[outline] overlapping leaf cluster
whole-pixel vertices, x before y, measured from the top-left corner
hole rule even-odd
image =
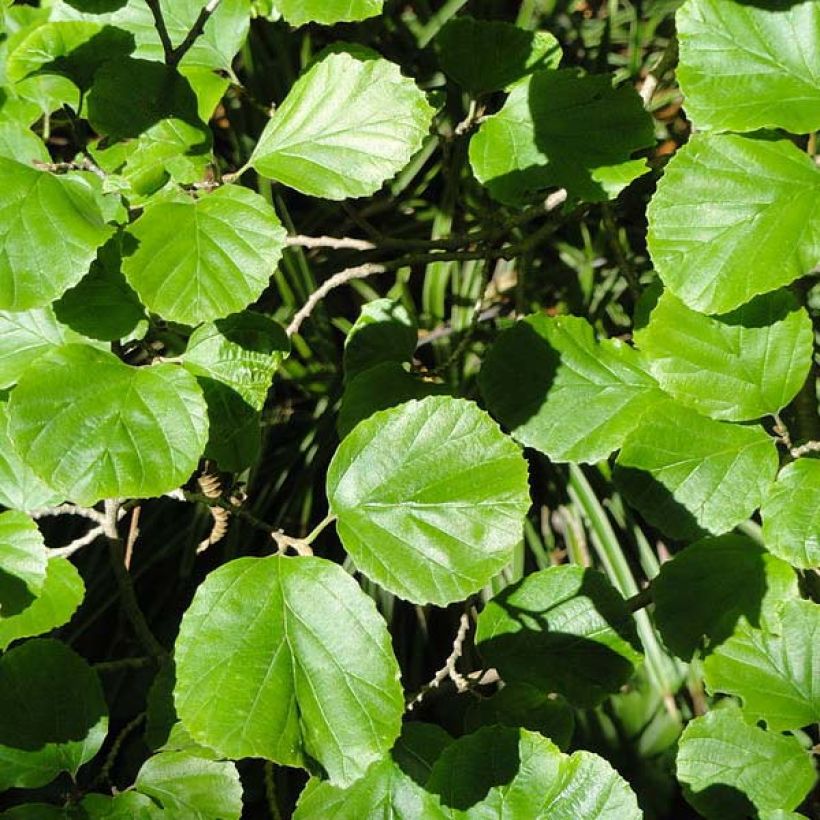
[[[820,259],[820,170],[795,142],[820,127],[820,11],[816,3],[755,4],[732,0],[687,0],[677,13],[681,85],[696,134],[670,159],[648,208],[649,250],[660,284],[642,294],[631,340],[600,338],[586,317],[535,313],[502,329],[480,364],[478,402],[455,396],[453,386],[412,366],[419,330],[399,300],[372,300],[346,336],[338,447],[326,474],[329,515],[348,563],[308,554],[311,539],[292,539],[301,554],[234,558],[207,575],[182,618],[172,651],[158,644],[145,735],[151,750],[128,791],[76,793],[65,807],[23,804],[3,817],[240,817],[243,797],[236,761],[253,757],[310,772],[296,818],[639,818],[638,797],[601,755],[570,749],[575,723],[634,681],[649,647],[659,647],[682,685],[688,663],[701,666],[714,709],[689,721],[678,740],[677,775],[691,804],[706,817],[783,816],[799,807],[816,780],[806,730],[820,719],[816,651],[820,612],[804,579],[820,565],[820,462],[784,438],[779,415],[810,382],[815,333],[796,282]],[[0,44],[0,389],[0,605],[0,790],[39,788],[90,763],[106,742],[109,710],[96,672],[67,645],[44,635],[67,623],[84,598],[84,582],[68,557],[46,546],[32,515],[64,502],[83,507],[117,551],[117,515],[124,502],[178,493],[205,460],[230,475],[258,465],[267,392],[291,349],[291,333],[254,306],[266,290],[289,240],[271,201],[238,181],[249,171],[308,196],[332,201],[373,195],[429,143],[438,103],[390,60],[356,43],[333,44],[313,59],[268,120],[244,166],[222,175],[208,124],[233,77],[232,62],[245,41],[252,10],[249,0],[204,4],[190,0],[53,0],[40,6],[0,4],[6,35]],[[469,168],[498,208],[521,209],[563,188],[563,211],[608,202],[649,170],[645,153],[655,142],[653,121],[630,85],[564,66],[556,38],[462,15],[445,26],[434,43],[449,83],[495,111],[467,122]],[[514,558],[532,500],[528,453],[539,453],[585,480],[577,465],[611,461],[614,484],[631,507],[678,548],[636,602],[628,583],[573,562],[543,568],[491,595],[486,592]],[[485,599],[473,636],[476,652],[504,685],[469,709],[461,738],[405,717],[407,695],[383,614],[348,569],[395,597],[422,606]],[[363,20],[383,12],[379,0],[297,2],[253,3],[254,14],[280,15],[293,26]],[[55,159],[34,130],[60,111],[80,136],[76,155]],[[763,537],[757,541],[737,530],[759,511]],[[150,344],[161,330],[176,339],[158,356]]]

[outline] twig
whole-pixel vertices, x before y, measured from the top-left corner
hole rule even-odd
[[[94,670],[99,673],[113,673],[119,671],[143,668],[152,664],[154,659],[147,657],[133,657],[131,658],[126,658],[109,661],[100,662],[93,664]]]
[[[146,4],[149,8],[152,14],[154,20],[154,24],[160,39],[163,49],[165,62],[170,65],[173,58],[174,50],[162,12],[160,5],[159,0],[145,0]]]
[[[66,546],[49,550],[49,557],[61,557],[68,558],[83,547],[88,545],[95,541],[98,537],[105,535],[105,529],[103,525],[99,525],[89,530],[86,534],[75,539]]]
[[[137,504],[133,509],[130,520],[128,536],[127,535],[124,557],[124,564],[127,570],[130,570],[134,547],[139,534],[139,520],[141,512],[141,505]]]
[[[645,608],[653,603],[653,599],[651,587],[647,586],[639,592],[625,601],[627,609],[633,613]]]
[[[820,452],[820,441],[809,441],[799,446],[792,448],[790,451],[791,456],[796,459],[813,452]]]
[[[66,503],[56,506],[39,508],[30,512],[30,517],[37,519],[45,517],[65,515],[72,515],[85,518],[94,522],[99,525],[103,525],[106,519],[104,514],[92,508],[81,507],[70,503]]]
[[[371,250],[377,247],[372,241],[365,240],[348,237],[339,237],[321,236],[313,237],[301,235],[295,235],[286,237],[286,245],[306,248],[310,249],[315,248],[343,249],[362,250]]]
[[[274,775],[274,764],[270,761],[266,761],[264,771],[265,795],[270,815],[272,820],[282,820],[282,817],[278,802],[276,786]]]
[[[166,58],[166,62],[172,66],[176,66],[190,49],[203,32],[204,28],[211,16],[216,10],[222,0],[210,0],[201,10],[195,22],[183,40],[176,48],[172,48],[170,59]]]
[[[210,505],[210,511],[213,521],[212,527],[207,537],[200,542],[196,551],[200,555],[212,545],[222,540],[228,529],[230,517],[230,512],[223,507],[216,505]],[[208,471],[197,477],[197,482],[203,495],[210,499],[221,499],[222,491],[221,481],[218,476]]]
[[[100,771],[94,782],[95,784],[108,783],[112,782],[110,777],[111,771],[122,746],[125,740],[146,718],[146,712],[142,712],[131,721],[124,726],[115,739]]]
[[[792,450],[792,442],[790,432],[785,424],[779,414],[775,413],[773,416],[775,424],[774,424],[773,429],[780,441],[788,450]]]
[[[84,157],[81,159],[68,162],[44,162],[35,160],[33,163],[36,168],[54,173],[65,173],[72,170],[89,171],[93,173],[101,179],[107,179],[107,174],[88,157]]]
[[[105,500],[105,517],[104,532],[109,544],[110,560],[119,591],[122,607],[132,626],[136,635],[148,653],[161,662],[168,654],[153,634],[138,603],[132,582],[124,563],[123,545],[118,533],[117,526],[121,504],[116,499]]]
[[[303,538],[293,537],[286,534],[281,529],[276,531],[271,534],[280,554],[284,554],[289,548],[294,550],[298,555],[305,556],[309,556],[313,555],[311,544],[320,533],[338,518],[335,514],[329,513],[314,529]]]
[[[228,500],[220,496],[219,498],[211,498],[201,493],[195,493],[187,491],[182,491],[185,501],[205,504],[210,507],[216,506],[224,509],[234,516],[243,519],[256,528],[271,535],[277,532],[275,528],[255,516],[246,510],[232,503]],[[178,496],[171,496],[178,500]]]

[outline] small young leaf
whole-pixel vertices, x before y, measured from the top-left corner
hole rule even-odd
[[[415,152],[419,150],[429,129],[433,110],[413,81],[401,75],[398,66],[384,59],[361,59],[341,51],[329,54],[309,69],[295,84],[262,133],[251,159],[251,165],[262,175],[281,182],[309,195],[337,200],[370,195],[405,166]]]
[[[139,368],[126,365],[111,354],[83,345],[66,345],[31,365],[13,392],[9,404],[9,433],[23,460],[67,498],[87,506],[104,498],[156,496],[180,486],[194,470],[207,440],[206,404],[193,376],[180,367],[170,364]]]
[[[82,602],[85,594],[85,587],[81,577],[71,562],[65,558],[57,556],[49,559],[47,564],[45,581],[41,592],[35,600],[18,614],[0,618],[0,651],[4,651],[12,642],[22,638],[41,635],[67,623]]]
[[[343,544],[359,570],[387,590],[412,602],[445,605],[478,591],[511,559],[513,547],[522,539],[523,517],[529,506],[526,464],[517,445],[503,435],[491,419],[472,403],[438,395],[382,411],[361,422],[341,444],[328,470],[327,489],[330,508],[338,518],[337,528]]]
[[[635,342],[647,356],[649,368],[663,389],[682,403],[714,418],[733,421],[749,420],[776,413],[791,401],[804,383],[811,365],[814,334],[810,317],[789,291],[780,291],[758,297],[729,314],[714,318],[691,310],[670,293],[664,293],[653,311],[647,327],[635,333]]]
[[[820,7],[814,2],[757,4],[735,0],[688,0],[678,11],[676,17],[680,56],[677,74],[685,99],[686,112],[699,128],[713,130],[752,131],[763,128],[780,128],[795,133],[807,133],[820,129]]]
[[[641,418],[637,427],[627,438],[617,460],[615,479],[625,498],[650,522],[673,538],[687,538],[707,532],[717,535],[727,532],[751,515],[762,503],[776,474],[778,458],[775,442],[759,427],[743,427],[709,419],[671,401],[653,405]]]
[[[341,567],[319,558],[273,556],[265,559],[245,558],[230,562],[212,573],[199,588],[182,622],[176,646],[177,684],[174,696],[179,717],[194,739],[228,757],[263,757],[285,765],[321,767],[334,785],[346,786],[363,776],[369,765],[383,756],[398,735],[404,706],[398,670],[387,631],[373,603]]]
[[[596,462],[604,459],[622,444],[628,433],[635,427],[642,412],[663,397],[657,385],[644,368],[640,356],[626,344],[615,340],[596,341],[593,329],[585,319],[566,316],[550,318],[537,313],[503,332],[487,356],[479,376],[479,384],[490,411],[524,445],[536,448],[556,461]]]
[[[144,763],[137,776],[134,786],[136,791],[154,799],[162,808],[162,817],[195,818],[219,818],[223,820],[239,820],[242,810],[242,790],[237,770],[233,762],[208,760],[187,752],[169,751],[154,755]]]
[[[59,641],[47,639],[30,640],[0,656],[0,733],[0,790],[16,787],[35,788],[45,785],[63,771],[75,776],[80,767],[98,752],[106,736],[108,721],[106,706],[98,676],[81,657]]]
[[[507,88],[517,81],[539,69],[557,69],[563,53],[554,35],[544,31],[528,31],[506,22],[480,20],[464,15],[450,19],[436,38],[442,70],[464,89],[475,95]]]
[[[47,305],[84,276],[95,257],[97,250],[114,231],[106,224],[98,203],[88,190],[74,179],[56,176],[5,158],[0,158],[0,188],[4,192],[0,204],[0,309],[19,311]]]
[[[690,308],[707,313],[722,313],[731,311],[758,295],[775,290],[812,270],[820,255],[820,169],[790,141],[727,135],[697,134],[671,160],[648,207],[648,248],[658,273],[668,288]]]
[[[341,22],[349,22],[358,21],[381,14],[384,0],[276,0],[276,6],[286,21],[294,26],[300,26],[309,22],[315,22],[327,25],[331,25]]]
[[[141,217],[128,228],[123,247],[128,248],[129,239],[136,241],[136,249],[123,259],[123,272],[146,306],[166,319],[188,324],[195,324],[220,318],[243,309],[262,294],[281,256],[285,233],[274,211],[261,196],[245,188],[225,186],[196,200],[149,203]]]
[[[729,640],[719,646],[704,662],[704,673],[707,686],[711,692],[722,692],[739,696],[743,702],[742,709],[749,722],[765,721],[770,730],[777,731],[801,728],[820,720],[820,676],[816,673],[820,663],[820,606],[811,601],[791,600],[783,604],[780,620],[773,622],[769,620],[759,629],[743,624]]]
[[[604,201],[614,196],[633,179],[646,172],[645,163],[630,161],[631,153],[654,144],[654,132],[651,119],[634,90],[626,85],[615,89],[607,76],[584,76],[574,70],[545,70],[536,72],[515,86],[500,112],[487,118],[471,141],[469,152],[471,165],[476,178],[487,187],[493,197],[506,204],[521,205],[544,189],[554,186],[565,187],[571,195],[589,201]]]
[[[651,582],[656,624],[666,645],[678,656],[688,661],[699,647],[711,652],[732,635],[742,619],[756,628],[768,617],[773,617],[784,600],[797,597],[797,578],[792,568],[745,536],[730,534],[714,538],[706,538],[686,548],[672,560],[661,565],[660,574]]]
[[[684,784],[687,800],[708,820],[740,820],[755,815],[755,809],[762,811],[782,809],[788,811],[798,806],[815,782],[815,772],[809,753],[802,748],[796,739],[760,729],[744,722],[738,709],[727,707],[690,721],[681,736],[677,758],[677,777]]]
[[[528,575],[520,582],[507,588],[490,600],[478,619],[476,646],[488,664],[497,668],[504,682],[528,684],[542,691],[560,693],[576,706],[591,707],[600,702],[609,694],[617,691],[631,676],[641,657],[635,623],[623,600],[602,573],[577,566],[566,565],[547,569]]]
[[[802,458],[785,467],[778,476],[762,506],[763,536],[767,549],[797,567],[808,569],[820,567],[820,461]]]
[[[14,511],[0,512],[0,626],[6,617],[17,614],[23,610],[41,594],[45,583],[47,563],[47,553],[41,533],[34,521],[22,512]]]
[[[635,795],[627,784],[605,760],[590,752],[580,751],[566,756],[550,741],[533,732],[505,727],[487,727],[453,742],[441,755],[435,765],[426,788],[440,797],[448,818],[485,819],[504,817],[540,820],[638,820],[642,817]]]

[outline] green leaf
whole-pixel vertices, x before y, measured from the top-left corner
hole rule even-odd
[[[382,411],[361,422],[341,444],[330,465],[327,478],[327,493],[331,511],[336,515],[339,538],[360,571],[387,590],[412,602],[445,604],[462,599],[482,588],[512,558],[512,550],[522,537],[523,517],[530,505],[526,464],[517,445],[503,435],[489,417],[469,401],[435,396]]]
[[[361,820],[365,818],[388,818],[392,820],[442,820],[446,817],[437,798],[411,779],[391,758],[377,762],[369,768],[366,774],[346,789],[339,788],[313,777],[300,796],[293,818],[297,820]]]
[[[687,798],[703,816],[712,820],[733,820],[753,816],[756,810],[763,811],[782,809],[787,811],[797,807],[815,782],[815,772],[809,753],[803,749],[795,738],[780,735],[746,724],[736,708],[723,708],[689,722],[681,737],[677,759],[677,777],[684,785]]]
[[[790,600],[783,603],[780,622],[767,621],[760,630],[744,623],[729,640],[719,646],[704,662],[705,681],[710,691],[736,695],[743,700],[742,710],[749,722],[765,721],[770,730],[777,731],[801,728],[820,720],[820,606],[810,601]]]
[[[820,171],[809,157],[789,141],[726,135],[695,135],[670,161],[648,208],[648,247],[657,271],[667,287],[690,308],[707,313],[729,312],[756,296],[776,289],[811,271],[820,256]]]
[[[28,368],[9,401],[10,435],[24,461],[68,498],[86,506],[105,498],[160,496],[185,482],[196,466],[207,439],[206,407],[193,376],[174,364],[138,368],[128,366],[109,353],[81,345],[68,345],[41,359]]]
[[[70,177],[58,177],[5,158],[0,158],[0,189],[4,190],[0,208],[0,309],[19,311],[47,305],[84,276],[95,257],[97,250],[114,231],[106,224],[98,203],[88,189]]]
[[[397,664],[392,652],[388,632],[374,605],[342,568],[320,558],[287,558],[279,555],[264,559],[242,558],[220,567],[200,585],[183,619],[176,645],[177,682],[175,698],[179,719],[195,740],[229,758],[263,757],[285,765],[321,767],[334,785],[346,786],[363,776],[369,765],[383,756],[398,735],[404,707]]]
[[[163,818],[183,820],[210,820],[215,817],[224,820],[239,820],[242,810],[242,789],[236,767],[232,762],[208,760],[186,752],[168,751],[154,755],[144,763],[137,776],[134,788],[139,792],[152,798],[161,805]]]
[[[634,794],[624,780],[601,757],[583,750],[566,756],[549,740],[527,730],[504,727],[487,727],[453,742],[438,758],[426,788],[440,796],[447,809],[446,817],[468,820],[495,820],[500,817],[523,818],[530,820],[637,820],[642,817]]]
[[[47,784],[64,770],[75,777],[81,765],[96,755],[105,739],[108,722],[106,705],[97,675],[81,657],[59,641],[34,638],[0,656],[0,733],[0,790],[16,787],[35,788]]]
[[[506,683],[524,683],[543,691],[561,693],[573,704],[582,707],[594,706],[629,680],[641,658],[635,623],[621,596],[600,572],[573,565],[564,565],[532,573],[516,584],[506,588],[487,603],[478,620],[475,644],[488,665],[495,667]]]
[[[811,2],[757,4],[732,0],[688,0],[676,14],[680,53],[677,76],[685,96],[685,111],[700,129],[750,131],[762,128],[780,128],[795,133],[807,133],[820,129],[820,7]]]
[[[384,59],[360,59],[346,52],[329,53],[299,78],[264,130],[249,162],[259,173],[309,195],[337,200],[371,195],[406,165],[420,148],[429,128],[433,112],[424,95],[411,79],[402,76],[398,66]]]
[[[35,522],[22,512],[16,511],[7,511],[0,514],[0,626],[7,616],[18,614],[41,594],[45,583],[47,563],[47,554],[43,538]]]
[[[391,756],[401,769],[417,783],[422,784],[426,783],[436,761],[447,746],[454,740],[444,729],[435,724],[415,722],[404,723],[400,736],[391,752]]]
[[[573,710],[565,699],[527,684],[514,682],[506,685],[493,696],[474,700],[465,716],[465,728],[468,733],[478,730],[482,726],[500,725],[512,727],[520,727],[540,734],[548,738],[562,750],[568,748],[573,734],[575,723]]]
[[[128,228],[125,247],[129,240],[136,240],[136,250],[123,258],[123,273],[146,306],[166,319],[188,324],[195,324],[223,317],[243,309],[262,294],[281,256],[285,233],[274,211],[260,195],[239,186],[225,186],[197,199],[149,204],[141,217]]]
[[[453,80],[474,95],[507,88],[517,81],[539,69],[557,69],[562,57],[560,45],[553,35],[545,31],[528,31],[506,22],[477,20],[467,14],[448,21],[436,38],[442,70]]]
[[[238,394],[252,407],[258,411],[263,408],[274,374],[290,350],[290,342],[283,328],[277,322],[262,314],[249,311],[245,311],[201,326],[191,335],[183,359],[185,367],[195,375],[208,377],[222,382]]]
[[[47,506],[61,501],[59,494],[45,483],[34,471],[23,462],[9,436],[8,431],[8,420],[7,403],[0,401],[0,504],[7,508],[25,511],[31,511],[43,506]]]
[[[65,808],[59,808],[50,804],[36,803],[28,803],[15,806],[0,814],[1,820],[71,820],[70,816]],[[107,814],[105,820],[109,820]]]
[[[276,6],[287,22],[294,26],[299,26],[309,22],[315,22],[327,25],[331,25],[341,22],[347,22],[358,21],[381,14],[384,0],[276,0]]]
[[[400,301],[391,299],[378,299],[364,305],[359,316],[351,328],[346,338],[343,358],[345,379],[350,380],[362,372],[383,363],[390,362],[402,363],[412,361],[418,341],[417,325]]]
[[[651,119],[633,88],[627,85],[614,89],[609,76],[584,76],[575,70],[546,70],[537,71],[514,87],[500,112],[485,119],[470,144],[469,155],[473,172],[494,198],[506,204],[521,205],[548,187],[565,187],[572,196],[589,201],[603,201],[616,195],[630,181],[648,170],[643,163],[629,163],[632,152],[654,144],[654,132]],[[630,172],[624,175],[625,166]]]
[[[725,316],[711,317],[691,310],[670,293],[664,293],[652,313],[648,326],[635,334],[636,343],[647,356],[650,370],[662,388],[680,402],[714,418],[735,421],[754,419],[778,412],[792,400],[806,380],[812,362],[813,332],[811,318],[789,291],[779,291],[756,298]]]
[[[820,567],[820,461],[802,458],[784,467],[763,503],[761,512],[763,523],[763,537],[768,550],[797,567],[808,569]]]
[[[637,424],[641,413],[662,397],[654,380],[646,372],[640,355],[622,342],[615,340],[596,341],[593,329],[584,318],[565,316],[552,318],[536,313],[502,333],[486,357],[479,378],[479,384],[489,410],[524,445],[536,448],[556,461],[597,462],[605,458],[622,444],[627,435]]]
[[[406,370],[400,363],[387,361],[356,374],[345,386],[337,422],[337,428],[340,438],[345,438],[358,423],[368,418],[378,411],[391,408],[414,399],[420,400],[428,396],[449,394],[449,388],[444,384],[423,379]]]
[[[5,651],[10,644],[18,639],[44,634],[67,623],[81,604],[85,594],[85,587],[81,577],[71,562],[62,557],[56,556],[48,559],[45,581],[41,592],[35,600],[19,613],[0,619],[0,651]]]
[[[80,803],[83,820],[160,820],[167,815],[150,798],[135,791],[125,791],[112,796],[93,793],[86,795]],[[39,820],[38,817],[30,820]],[[19,820],[27,820],[25,817]]]
[[[35,162],[49,163],[51,159],[47,149],[41,139],[26,126],[16,121],[4,122],[0,119],[0,157],[18,161],[29,166]]]
[[[791,567],[745,536],[730,534],[715,538],[706,538],[686,548],[672,560],[662,564],[659,575],[652,580],[652,594],[655,607],[655,621],[666,645],[678,656],[688,661],[697,649],[712,651],[732,635],[739,624],[746,623],[758,628],[765,618],[773,617],[784,600],[797,597],[797,578]]]
[[[746,519],[761,505],[777,472],[778,456],[774,440],[759,427],[743,427],[709,419],[671,401],[652,406],[641,418],[639,424],[627,438],[617,460],[615,479],[626,499],[652,524],[673,538],[687,538],[707,532],[717,535],[727,532]]]

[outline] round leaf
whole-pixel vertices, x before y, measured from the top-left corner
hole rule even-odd
[[[763,128],[780,128],[795,133],[807,133],[820,129],[820,6],[811,0],[776,4],[758,4],[736,0],[688,0],[676,13],[680,53],[677,76],[684,94],[687,115],[702,129],[752,131]]]
[[[777,731],[801,728],[820,720],[820,607],[811,601],[793,600],[783,604],[781,618],[775,623],[768,621],[760,630],[743,623],[732,637],[716,649],[704,662],[705,681],[710,691],[736,695],[743,700],[743,711],[749,722],[765,721],[770,730]]]
[[[337,520],[338,535],[360,571],[387,590],[412,602],[444,604],[464,598],[482,588],[511,559],[513,547],[522,539],[523,517],[529,506],[527,467],[518,446],[502,434],[489,417],[469,401],[435,396],[376,413],[358,425],[342,442],[329,468],[327,480],[328,500]]]
[[[194,378],[182,368],[171,364],[137,368],[122,363],[114,355],[82,345],[68,345],[37,361],[23,375],[9,402],[9,433],[22,459],[69,499],[88,506],[104,498],[156,496],[176,488],[191,475],[207,441],[206,406]]]
[[[199,588],[182,622],[175,653],[177,667],[176,706],[181,722],[195,740],[229,758],[263,757],[285,765],[321,766],[332,783],[345,787],[363,775],[370,764],[384,756],[399,733],[403,704],[398,667],[391,648],[389,635],[374,605],[342,568],[323,559],[274,556],[264,559],[246,558],[233,561],[213,572]]]
[[[360,59],[345,52],[329,54],[300,77],[263,131],[251,159],[251,165],[261,174],[310,195],[336,200],[372,195],[383,183],[403,168],[420,148],[429,128],[433,110],[413,81],[402,76],[398,66],[384,59]]]
[[[0,657],[0,739],[0,790],[13,787],[34,788],[47,784],[63,770],[75,776],[80,767],[98,752],[106,735],[108,722],[106,705],[97,675],[80,656],[60,642],[46,639],[29,640]]]
[[[274,211],[262,197],[247,189],[235,186],[225,186],[196,200],[149,204],[140,218],[129,227],[125,243],[135,239],[136,249],[123,259],[123,272],[146,306],[166,319],[192,325],[219,318],[243,309],[262,294],[281,256],[285,233]]]
[[[587,707],[594,706],[629,680],[641,658],[635,623],[622,598],[602,573],[577,566],[566,565],[545,569],[527,576],[520,582],[507,588],[490,600],[478,619],[476,646],[489,665],[496,667],[506,683],[524,683],[543,691],[560,693],[576,706]]]
[[[46,577],[47,553],[41,533],[34,521],[22,512],[14,511],[0,512],[0,625],[7,616],[17,614],[32,602],[42,592]]]
[[[738,135],[695,135],[671,160],[648,207],[648,247],[656,269],[668,289],[692,309],[707,313],[729,312],[756,296],[777,289],[812,270],[820,255],[820,169],[790,141],[736,136]]]
[[[639,425],[627,438],[617,460],[615,479],[627,501],[639,510],[646,519],[672,537],[687,538],[707,532],[718,535],[727,532],[750,516],[761,504],[777,472],[778,456],[774,440],[759,427],[743,427],[706,418],[683,406],[668,401],[656,404],[641,417]]]
[[[438,758],[427,784],[427,790],[440,795],[447,817],[469,820],[495,820],[500,817],[521,818],[536,820],[638,820],[642,817],[635,795],[626,783],[605,760],[592,753],[579,751],[571,755],[564,754],[549,740],[527,730],[502,727],[486,727],[454,742]]]
[[[763,504],[761,512],[763,523],[763,538],[768,549],[794,566],[807,569],[820,567],[820,460],[801,458],[781,471]]]
[[[34,162],[48,163],[52,160],[42,140],[32,131],[22,124],[15,121],[4,122],[0,121],[0,156],[30,165]]]
[[[647,355],[649,368],[663,389],[680,402],[714,418],[733,421],[749,420],[776,413],[792,400],[806,380],[812,362],[813,332],[811,318],[789,291],[777,291],[757,298],[724,316],[712,317],[691,310],[670,293],[664,293],[652,313],[648,326],[635,334],[636,343]]]
[[[68,177],[61,177],[0,157],[0,188],[4,192],[0,204],[0,309],[19,311],[47,305],[84,276],[95,257],[97,250],[114,231],[106,224],[98,203],[87,187]]]
[[[615,340],[597,341],[592,328],[585,319],[566,316],[551,318],[537,313],[503,332],[487,356],[480,374],[479,383],[490,412],[523,444],[538,449],[555,461],[598,462],[622,445],[626,436],[637,424],[642,412],[663,396],[651,376],[646,373],[639,355],[626,344]]]
[[[331,25],[341,22],[349,22],[361,20],[381,14],[384,0],[277,0],[276,6],[286,21],[294,26],[299,26],[309,22],[315,22],[327,25]]]
[[[803,749],[795,738],[769,732],[745,723],[736,708],[723,708],[689,722],[681,737],[677,758],[677,777],[684,784],[686,797],[704,817],[714,820],[738,820],[756,815],[756,810],[795,809],[815,783],[816,776],[809,753]]]

